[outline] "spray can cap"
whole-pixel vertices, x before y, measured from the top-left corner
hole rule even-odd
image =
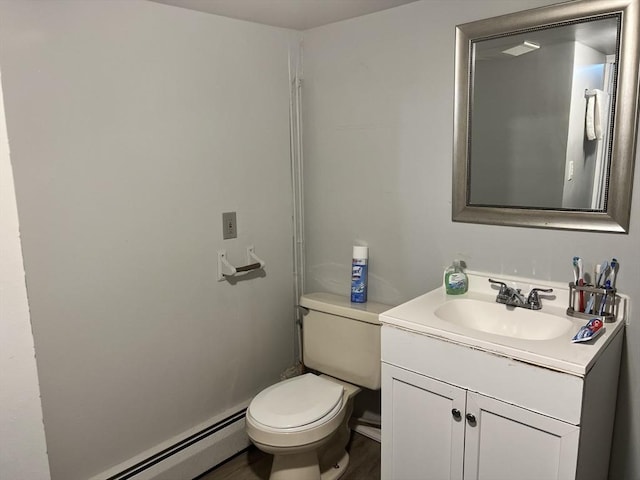
[[[353,258],[362,259],[368,259],[368,247],[366,246],[353,246]]]

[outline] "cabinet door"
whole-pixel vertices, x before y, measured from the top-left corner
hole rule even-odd
[[[472,421],[467,421],[465,444],[465,457],[464,480],[555,480],[564,480],[575,479],[579,434],[579,427],[509,404],[472,392],[467,392],[467,415],[473,415]]]
[[[425,479],[444,480],[449,479],[462,480],[464,453],[464,438],[465,390],[429,378],[400,368],[382,363],[382,478],[389,480],[410,480]]]

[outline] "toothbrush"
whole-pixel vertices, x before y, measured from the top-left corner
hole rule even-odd
[[[610,282],[610,288],[615,288],[616,277],[617,275],[617,271],[619,264],[616,258],[612,258],[610,265],[610,269],[608,277],[608,281]]]
[[[605,279],[607,275],[607,273],[609,269],[609,264],[605,259],[600,266],[599,274],[597,277],[596,286],[597,288],[601,288],[603,284],[603,279]]]
[[[604,294],[601,303],[599,311],[599,315],[603,315],[605,310],[608,293],[608,289],[616,288],[615,287],[616,274],[618,265],[617,259],[613,258],[610,264],[610,269],[607,280],[605,281],[604,288],[607,289]]]
[[[584,286],[583,268],[583,263],[581,258],[576,255],[573,259],[574,274],[575,286]],[[579,290],[578,296],[579,300],[579,304],[578,309],[579,312],[584,312],[584,290]]]
[[[574,281],[574,285],[577,286],[579,285],[579,271],[578,262],[580,259],[580,257],[574,256],[572,260],[573,269]],[[580,304],[578,307],[578,311],[582,311],[580,309]]]
[[[605,309],[607,298],[607,293],[606,291],[604,295],[603,295],[599,310],[598,315],[603,315]],[[609,279],[607,279],[605,283],[604,288],[608,289],[611,288],[611,283]]]
[[[584,277],[583,262],[581,258],[577,256],[578,278],[578,286],[584,286]],[[584,313],[584,306],[585,308],[584,299],[584,291],[580,289],[579,294],[579,311]]]
[[[585,313],[592,314],[594,311],[595,298],[595,294],[591,293],[585,309]]]
[[[577,287],[578,283],[579,276],[578,273],[578,263],[579,257],[573,257],[572,261],[574,278],[574,283]]]
[[[601,264],[596,264],[595,267],[593,281],[594,287],[599,287],[601,276]],[[593,313],[596,296],[596,293],[591,293],[586,309],[585,313]]]

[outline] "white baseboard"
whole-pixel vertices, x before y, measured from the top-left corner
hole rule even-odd
[[[249,403],[245,402],[224,413],[211,418],[207,421],[141,453],[122,463],[113,467],[89,480],[191,480],[249,446],[250,442],[245,432],[244,411]]]
[[[357,424],[352,426],[352,430],[380,443],[381,443],[381,430],[379,427],[375,427],[366,425]]]
[[[220,436],[202,441],[188,449],[173,456],[170,462],[164,462],[164,465],[159,465],[150,470],[151,476],[146,478],[157,480],[172,480],[181,479],[190,480],[203,473],[226,460],[249,446],[250,442],[245,431],[245,419],[226,429]]]

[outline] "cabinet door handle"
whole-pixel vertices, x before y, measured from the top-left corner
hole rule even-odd
[[[454,408],[451,412],[455,420],[460,420],[461,418],[461,413],[458,409]]]
[[[476,418],[473,414],[469,413],[467,413],[466,416],[466,418],[468,422],[471,426],[474,426],[476,423]]]

